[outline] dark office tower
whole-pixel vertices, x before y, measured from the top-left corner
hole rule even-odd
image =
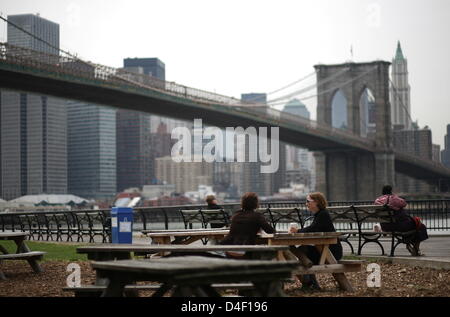
[[[68,187],[69,193],[88,199],[98,199],[103,200],[111,198],[116,195],[116,110],[108,107],[90,104],[74,101],[68,101]]]
[[[450,168],[450,124],[448,125],[447,126],[447,133],[445,136],[444,150],[442,150],[441,157],[442,164],[448,168]]]
[[[290,187],[291,184],[299,181],[306,186],[312,191],[315,187],[315,163],[313,153],[306,149],[282,143],[285,145],[286,161],[286,168],[285,187]],[[299,120],[304,120],[302,119],[310,120],[310,113],[304,104],[299,99],[292,99],[284,106],[282,115],[289,115],[291,119],[295,116]]]
[[[235,184],[241,192],[245,192],[250,191],[255,192],[261,196],[270,196],[274,193],[277,192],[284,182],[283,178],[285,174],[286,161],[284,146],[280,144],[279,163],[279,168],[277,172],[273,173],[261,173],[261,168],[262,164],[259,159],[259,156],[256,152],[257,162],[249,162],[249,158],[255,153],[251,153],[253,147],[246,142],[246,146],[247,146],[245,155],[246,161],[243,163],[238,165],[242,170],[241,177],[242,179],[240,184]],[[241,94],[241,100],[245,103],[254,103],[258,105],[255,106],[255,111],[269,113],[271,109],[267,104],[267,95],[264,93],[248,93],[246,94]],[[270,140],[268,143],[270,149]]]
[[[116,141],[117,147],[117,190],[122,191],[128,188],[136,187],[141,188],[145,185],[151,184],[154,177],[153,168],[153,161],[151,150],[151,116],[146,113],[121,109],[117,110],[116,124],[116,128],[117,137]],[[124,69],[130,72],[155,77],[161,80],[165,80],[165,66],[158,58],[128,58],[124,60]]]
[[[165,64],[157,58],[125,58],[124,61],[124,68],[137,73],[141,73],[152,76],[158,79],[165,81]]]
[[[28,194],[40,194],[44,193],[61,194],[67,193],[67,132],[66,127],[67,113],[64,101],[56,98],[1,89],[0,112],[1,163],[2,179],[0,191],[2,198],[8,200]],[[11,22],[49,43],[56,48],[52,48],[9,24],[7,37],[9,44],[48,53],[57,54],[59,45],[59,25],[35,15],[15,15],[7,17]]]

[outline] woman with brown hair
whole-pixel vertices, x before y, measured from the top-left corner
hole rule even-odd
[[[312,212],[314,217],[313,221],[310,226],[298,230],[299,233],[314,232],[336,232],[329,213],[326,209],[327,202],[323,194],[319,192],[308,194],[306,201],[307,209]],[[306,255],[312,263],[316,265],[319,264],[321,255],[317,249],[313,246],[301,246],[297,248],[292,247],[291,250],[297,257],[302,258]],[[301,280],[303,285],[302,289],[321,289],[314,275],[303,275]],[[341,242],[340,244],[339,239],[337,244],[330,245],[330,251],[337,260],[341,260],[343,252]],[[295,230],[294,228],[291,233]]]
[[[229,234],[219,243],[223,245],[253,245],[256,241],[257,234],[261,229],[268,233],[274,233],[275,229],[270,225],[262,214],[256,211],[259,206],[259,200],[256,193],[249,192],[243,195],[241,199],[241,207],[242,209],[236,212],[231,219],[231,222]]]

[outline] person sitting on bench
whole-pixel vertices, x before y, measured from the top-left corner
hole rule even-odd
[[[374,204],[379,205],[386,205],[394,211],[393,217],[394,219],[394,223],[381,223],[381,230],[385,232],[407,232],[416,230],[416,223],[412,217],[406,213],[404,209],[407,205],[406,201],[393,193],[391,185],[385,185],[382,190],[382,195],[375,200]],[[411,242],[406,244],[408,251],[414,256],[418,256],[423,255],[420,250],[420,243],[428,237],[425,226],[418,230],[421,230],[425,232],[419,232],[412,238]]]
[[[329,212],[326,210],[327,202],[323,194],[319,192],[308,194],[306,202],[308,210],[312,212],[314,217],[313,221],[310,226],[297,230],[298,233],[321,232],[334,232],[336,231],[331,219]],[[291,252],[297,256],[304,266],[308,267],[319,264],[321,255],[320,254],[316,247],[308,245],[304,245],[297,248],[295,247],[291,247]],[[320,290],[320,286],[314,274],[310,274],[301,276],[302,288],[304,290]],[[342,246],[339,240],[337,244],[330,245],[330,250],[334,257],[338,260],[342,259],[343,251]],[[289,233],[295,233],[296,228],[291,228]]]
[[[259,200],[256,193],[249,192],[243,195],[241,199],[241,207],[242,209],[236,212],[231,219],[230,229],[229,234],[219,243],[222,245],[254,245],[256,242],[257,234],[261,229],[268,233],[274,233],[275,229],[270,225],[262,214],[256,211],[259,206]],[[227,252],[228,257],[237,258],[241,258],[244,256],[235,252]]]

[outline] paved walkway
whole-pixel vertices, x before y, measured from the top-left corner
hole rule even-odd
[[[372,258],[376,258],[394,263],[400,263],[417,266],[436,268],[450,269],[450,236],[430,236],[430,238],[421,244],[421,251],[426,255],[418,257],[412,257],[403,244],[398,246],[395,251],[395,257],[381,256],[381,249],[377,244],[371,243],[365,245],[362,251],[362,257]],[[387,255],[390,251],[390,241],[384,240],[382,244]],[[343,244],[345,255],[351,255],[350,249],[347,244]],[[356,253],[357,251],[357,241],[352,241]]]

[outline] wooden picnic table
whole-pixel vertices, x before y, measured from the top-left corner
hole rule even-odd
[[[229,283],[247,281],[252,282],[255,288],[254,296],[284,296],[281,279],[290,277],[294,269],[298,266],[298,262],[291,261],[287,262],[250,260],[239,260],[212,258],[192,256],[143,260],[126,260],[99,262],[93,262],[92,266],[96,271],[97,279],[107,286],[102,295],[106,297],[119,297],[123,296],[125,286],[140,281],[151,281],[163,283],[152,297],[162,296],[167,292],[174,288],[173,296],[199,296],[203,297],[210,296],[220,296],[219,292],[211,285],[215,283]]]
[[[171,252],[176,253],[186,253],[224,251],[250,252],[255,254],[255,258],[264,259],[274,259],[279,251],[285,251],[290,248],[287,246],[249,245],[175,245],[171,244],[167,245],[149,245],[127,244],[100,244],[96,245],[77,247],[77,253],[83,254],[87,254],[89,260],[99,261],[131,259],[131,253],[141,255],[145,255]]]
[[[27,260],[34,272],[39,273],[43,271],[37,261],[41,259],[45,252],[36,251],[34,252],[29,249],[25,242],[26,238],[30,235],[26,232],[19,232],[5,231],[0,233],[0,240],[6,241],[7,240],[15,242],[17,248],[15,253],[9,253],[5,247],[0,244],[0,250],[3,254],[0,254],[0,262],[7,260]],[[0,269],[0,279],[6,280],[6,278],[3,272]]]
[[[316,247],[321,255],[319,265],[314,265],[310,268],[304,268],[302,267],[296,270],[295,274],[299,275],[302,274],[331,273],[342,290],[354,292],[355,291],[345,275],[346,272],[350,272],[361,271],[361,267],[362,261],[337,261],[334,257],[329,248],[330,244],[338,244],[338,238],[344,233],[334,232],[320,232],[318,233],[285,233],[265,234],[259,235],[258,241],[272,246],[279,245],[293,246],[308,245],[312,245]],[[284,254],[279,252],[278,260],[285,260]]]
[[[212,239],[221,240],[229,233],[229,229],[188,229],[186,230],[161,230],[155,231],[147,230],[141,232],[152,239],[152,242],[160,244],[188,244],[192,243],[201,239]]]

